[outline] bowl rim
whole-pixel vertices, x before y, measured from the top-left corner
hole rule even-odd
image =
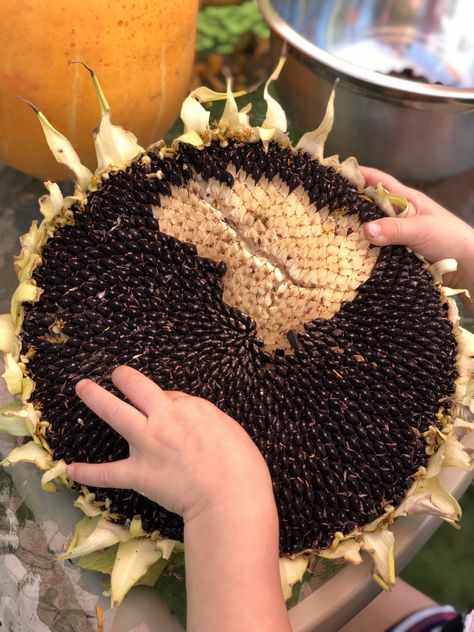
[[[365,68],[342,59],[328,52],[312,43],[301,35],[286,21],[282,17],[273,6],[272,0],[256,0],[257,6],[271,30],[277,34],[286,42],[301,53],[321,63],[339,74],[351,79],[355,79],[370,87],[378,86],[386,91],[400,92],[402,96],[416,96],[420,98],[453,100],[463,102],[474,101],[474,88],[456,88],[434,84],[416,82],[411,80],[394,77]]]

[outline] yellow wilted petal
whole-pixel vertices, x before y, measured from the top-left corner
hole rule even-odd
[[[468,471],[474,471],[474,461],[472,457],[472,453],[462,445],[458,439],[454,436],[447,437],[444,445],[445,449],[442,467],[456,467]]]
[[[274,137],[275,133],[275,128],[267,128],[259,127],[258,129],[260,140],[261,138],[262,142],[267,143]]]
[[[178,549],[182,548],[182,543],[176,540],[168,539],[156,540],[155,543],[156,547],[162,552],[163,559],[169,559],[174,551]]]
[[[245,128],[249,128],[250,127],[249,118],[249,112],[251,111],[252,105],[253,104],[249,103],[247,105],[242,108],[239,112],[238,116],[240,124]]]
[[[430,265],[429,269],[435,281],[442,281],[442,276],[446,273],[453,272],[457,270],[458,265],[456,259],[444,259]]]
[[[85,516],[80,520],[76,523],[71,541],[68,546],[68,550],[75,548],[80,545],[92,534],[101,518],[100,514],[97,516],[91,517]]]
[[[51,222],[61,210],[63,207],[63,197],[58,185],[49,181],[44,183],[49,192],[49,195],[44,195],[39,199],[40,211],[47,222]]]
[[[85,515],[89,517],[94,517],[98,516],[102,513],[98,507],[93,504],[93,502],[95,495],[91,493],[84,496],[81,494],[74,502],[72,505],[82,510]]]
[[[112,607],[120,604],[130,588],[147,572],[150,567],[162,557],[162,553],[149,538],[134,539],[120,543],[118,549],[111,575],[111,603]]]
[[[119,542],[124,542],[130,539],[131,535],[128,529],[120,525],[108,521],[101,517],[91,534],[79,545],[68,549],[65,553],[60,556],[60,559],[68,559],[82,556],[110,546]]]
[[[106,112],[110,110],[110,108],[103,91],[99,82],[96,74],[92,68],[82,61],[70,61],[69,63],[70,65],[79,64],[83,66],[87,70],[90,75],[92,79],[97,98],[98,98],[99,103],[102,116]]]
[[[31,435],[30,429],[27,423],[28,415],[27,411],[23,408],[23,402],[15,401],[0,407],[0,432],[5,432],[13,436],[27,436]]]
[[[41,124],[47,143],[57,162],[66,166],[74,173],[77,184],[81,190],[85,191],[92,179],[93,175],[91,171],[86,167],[82,165],[78,156],[71,144],[66,137],[54,128],[41,111],[40,112],[32,103],[28,104],[33,108]]]
[[[99,175],[105,172],[110,168],[122,168],[145,150],[137,142],[137,138],[133,133],[111,123],[111,117],[110,108],[96,75],[92,69],[82,62],[71,62],[74,63],[81,63],[87,70],[90,73],[99,103],[101,111],[101,119],[97,130],[94,131],[94,139],[98,165],[95,174]]]
[[[145,531],[143,530],[141,518],[140,516],[134,516],[134,517],[131,521],[129,527],[131,537],[134,538],[142,537],[146,535]]]
[[[365,194],[376,202],[379,207],[389,216],[403,216],[408,210],[408,201],[403,195],[392,193],[386,189],[379,182],[377,187],[370,186],[363,190]]]
[[[85,197],[80,191],[76,191],[74,195],[69,196],[65,197],[63,203],[63,207],[65,210],[69,210],[72,206],[83,203],[85,199]]]
[[[38,252],[45,235],[44,227],[39,226],[37,220],[34,220],[32,223],[28,232],[20,237],[20,243],[23,249],[27,250],[30,253],[36,253]]]
[[[209,126],[210,112],[205,109],[198,100],[195,99],[191,93],[184,101],[181,108],[180,116],[183,122],[185,133],[194,132],[199,135],[207,130]]]
[[[6,353],[15,354],[17,350],[17,339],[15,333],[14,324],[12,319],[11,314],[0,314],[0,351]]]
[[[48,470],[51,466],[51,461],[49,453],[40,445],[34,441],[28,443],[12,450],[0,464],[5,467],[20,462],[25,462],[34,463],[40,470]]]
[[[193,131],[199,135],[207,130],[209,126],[210,113],[200,104],[218,100],[228,99],[228,92],[217,92],[205,87],[199,87],[191,92],[184,101],[181,108],[180,116],[184,124],[184,129],[185,133]],[[246,93],[244,91],[233,93],[233,96],[240,96]],[[188,142],[183,140],[180,142]]]
[[[443,446],[439,446],[438,450],[429,458],[427,466],[426,477],[431,478],[439,475],[440,471],[443,466],[445,447]]]
[[[59,478],[61,482],[64,483],[66,479],[65,475],[66,473],[66,464],[63,460],[59,460],[51,469],[44,473],[41,479],[42,488],[46,491],[56,492],[56,485],[52,481]]]
[[[384,529],[379,531],[369,532],[364,532],[360,539],[361,548],[367,552],[371,556],[374,566],[374,575],[382,580],[383,584],[381,583],[382,587],[387,589],[394,585],[395,581],[394,544],[394,534],[388,529]]]
[[[354,184],[359,192],[363,191],[365,187],[366,182],[364,177],[359,168],[358,160],[354,157],[352,155],[339,164],[339,170],[340,174]]]
[[[29,281],[31,279],[34,269],[41,263],[41,258],[39,254],[35,253],[32,253],[28,256],[24,256],[22,260],[17,259],[15,263],[18,279],[21,283]]]
[[[466,356],[474,356],[474,333],[471,332],[461,327],[460,326],[459,331],[460,335],[458,339],[458,343],[461,353]],[[474,366],[473,371],[474,373]]]
[[[23,270],[29,263],[32,255],[38,255],[46,233],[44,226],[38,227],[38,223],[35,219],[31,225],[28,233],[20,237],[21,251],[19,255],[14,257],[14,267],[19,277]]]
[[[279,563],[281,585],[285,601],[291,598],[293,586],[297,583],[301,581],[307,569],[309,561],[309,557],[302,555],[293,559],[289,558],[280,558]]]
[[[19,306],[24,302],[35,302],[39,297],[42,290],[32,283],[27,281],[23,281],[17,287],[12,297],[11,304],[11,315],[12,319],[15,324],[19,314]]]
[[[457,500],[448,492],[437,478],[433,478],[422,482],[424,487],[430,494],[431,503],[438,509],[438,514],[446,520],[449,521],[456,521],[460,519],[462,515],[462,510]]]
[[[285,113],[282,107],[269,93],[269,86],[273,81],[277,80],[283,66],[286,61],[286,57],[281,57],[275,69],[270,77],[267,81],[264,88],[263,97],[267,104],[267,109],[266,116],[261,126],[263,129],[276,129],[286,133],[287,130],[287,122]]]
[[[438,478],[434,477],[433,478],[418,480],[409,491],[404,501],[398,506],[394,512],[395,517],[407,515],[427,514],[436,515],[451,523],[457,521],[461,517],[462,512],[459,504],[453,496],[443,487]]]
[[[469,292],[465,289],[456,289],[445,286],[443,286],[443,291],[445,295],[445,296],[449,297],[464,294],[469,298],[470,298]]]
[[[464,419],[460,417],[457,417],[453,422],[454,427],[456,428],[460,428],[467,431],[473,431],[474,429],[474,423]]]
[[[5,353],[5,370],[2,376],[6,384],[8,391],[13,395],[21,394],[23,385],[23,372],[20,366],[14,359],[12,353]]]
[[[353,537],[339,542],[334,549],[332,547],[319,551],[318,555],[326,559],[343,559],[353,564],[358,564],[362,562],[362,558],[360,554],[360,545]]]
[[[232,131],[237,131],[249,127],[248,118],[245,112],[239,112],[238,107],[231,89],[231,82],[230,78],[227,82],[227,97],[225,107],[222,115],[219,121],[219,126],[223,129],[228,129]]]
[[[324,155],[324,145],[331,130],[334,122],[334,106],[335,94],[337,81],[331,92],[323,119],[318,128],[310,132],[305,133],[300,139],[296,147],[297,150],[309,153],[314,159],[322,160]]]
[[[176,138],[173,142],[173,146],[179,145],[179,143],[183,143],[192,145],[196,147],[200,147],[204,146],[203,140],[199,134],[193,130],[191,130]]]
[[[117,168],[122,168],[140,154],[144,152],[144,148],[137,143],[137,138],[133,133],[128,131],[117,125],[112,125],[111,120],[110,111],[106,111],[102,117],[97,132],[94,133],[94,139],[98,165],[95,175],[99,175],[112,167]]]
[[[31,378],[27,377],[23,377],[21,391],[21,396],[23,401],[25,402],[29,400],[32,393],[35,387],[35,384]]]

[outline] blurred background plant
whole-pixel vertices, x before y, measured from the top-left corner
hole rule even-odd
[[[269,65],[269,30],[253,0],[237,3],[226,0],[209,0],[203,4],[198,16],[196,44],[197,59],[195,66],[194,82],[196,86],[206,84],[219,91],[225,90],[225,79],[228,74],[232,77],[235,90],[248,88],[265,79]]]

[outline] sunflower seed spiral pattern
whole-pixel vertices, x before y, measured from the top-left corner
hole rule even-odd
[[[43,290],[40,300],[26,307],[21,346],[36,350],[27,367],[35,383],[34,402],[49,425],[46,437],[56,459],[96,462],[123,459],[129,451],[126,442],[84,406],[75,395],[74,384],[87,376],[115,392],[109,376],[116,366],[124,363],[141,371],[163,387],[205,397],[242,424],[264,456],[271,472],[280,520],[280,546],[283,554],[328,546],[337,531],[345,533],[382,515],[385,505],[400,502],[411,483],[413,474],[428,460],[422,435],[436,420],[437,413],[449,405],[456,377],[456,342],[445,306],[429,272],[415,255],[398,246],[376,249],[360,243],[359,224],[381,216],[383,212],[333,169],[276,143],[229,141],[224,148],[216,141],[201,150],[182,144],[171,157],[152,152],[123,171],[111,172],[74,212],[74,223],[58,228],[42,249],[42,263],[32,277]],[[119,523],[140,514],[144,529],[182,540],[182,519],[132,491],[95,489],[97,500],[108,500]],[[271,221],[273,209],[292,194],[302,210],[292,232],[281,235]],[[223,226],[210,241],[193,239],[193,212],[220,219],[208,227]],[[239,200],[254,213],[250,222],[237,214]],[[283,239],[293,239],[294,254],[275,246]],[[304,236],[299,235],[300,225],[308,228]],[[229,200],[237,200],[229,212]]]

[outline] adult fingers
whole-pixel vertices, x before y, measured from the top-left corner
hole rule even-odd
[[[135,439],[143,434],[142,430],[146,421],[145,417],[137,410],[132,406],[121,400],[111,393],[97,384],[88,379],[79,381],[75,388],[78,395],[87,406],[128,441],[133,443]]]
[[[140,410],[148,417],[158,409],[166,408],[169,404],[170,400],[165,391],[151,380],[138,371],[127,366],[119,366],[112,374],[112,380],[115,386]]]
[[[69,478],[78,483],[96,487],[107,488],[132,489],[132,482],[128,465],[128,458],[114,462],[93,464],[80,462],[67,465],[66,472]]]

